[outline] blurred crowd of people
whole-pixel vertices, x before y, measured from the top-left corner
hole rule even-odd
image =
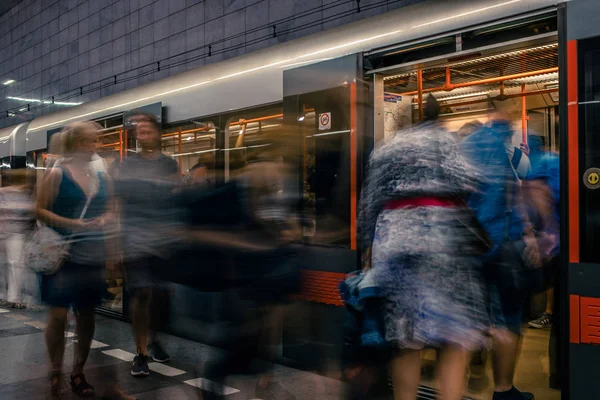
[[[434,97],[429,96],[424,111],[424,122],[409,130],[401,131],[375,149],[370,159],[362,194],[359,218],[359,238],[364,255],[363,270],[345,293],[355,315],[354,344],[373,350],[385,348],[396,400],[416,399],[421,373],[421,351],[430,347],[438,351],[437,366],[439,399],[460,400],[465,390],[465,372],[474,372],[473,377],[481,374],[487,354],[491,351],[494,383],[493,400],[532,400],[535,394],[519,391],[513,384],[522,333],[521,329],[527,297],[533,293],[548,289],[549,301],[545,313],[529,324],[535,327],[550,326],[551,314],[559,311],[551,294],[552,286],[558,284],[559,229],[558,214],[559,195],[558,157],[543,146],[541,138],[529,131],[529,144],[514,145],[513,117],[502,113],[491,114],[488,123],[470,122],[459,130],[457,137],[446,131],[438,120],[440,109]],[[551,387],[559,388],[558,324],[554,324],[550,340]],[[377,369],[363,360],[361,371],[367,376]],[[368,399],[369,385],[363,385],[361,390]],[[362,365],[359,357],[350,366]],[[373,383],[373,379],[362,378],[361,382]],[[353,377],[357,371],[349,368]]]
[[[269,145],[255,149],[234,169],[229,183],[217,185],[214,178],[215,158],[208,155],[198,161],[184,182],[176,160],[162,153],[160,123],[152,115],[140,114],[129,120],[141,150],[110,166],[97,154],[99,126],[92,122],[76,122],[52,136],[43,178],[35,182],[27,172],[16,170],[6,174],[0,193],[0,239],[5,261],[2,306],[48,310],[48,322],[45,335],[50,362],[50,395],[57,400],[62,395],[65,334],[70,310],[76,321],[75,357],[68,380],[73,393],[90,397],[96,390],[83,373],[95,330],[95,309],[107,294],[107,277],[123,279],[131,298],[130,310],[135,352],[131,376],[150,376],[149,361],[164,362],[171,360],[157,334],[169,319],[169,280],[186,281],[192,275],[201,291],[234,288],[236,297],[244,299],[244,308],[231,304],[236,336],[229,344],[228,356],[205,363],[201,374],[212,382],[223,383],[229,374],[254,368],[253,359],[271,360],[291,298],[299,289],[299,267],[296,255],[302,236],[302,225],[295,209],[299,201],[287,187],[297,183],[285,156],[291,145],[281,138],[269,137]],[[519,391],[513,384],[526,297],[533,291],[549,290],[546,311],[529,325],[547,327],[559,310],[551,289],[557,284],[559,204],[558,157],[545,148],[539,137],[530,132],[528,143],[514,147],[511,116],[495,113],[486,124],[469,122],[455,136],[438,123],[439,106],[431,95],[427,100],[424,121],[377,146],[370,157],[359,206],[358,232],[363,268],[340,286],[352,322],[346,330],[344,377],[350,384],[349,399],[371,398],[375,382],[388,377],[381,365],[388,365],[396,400],[416,400],[421,371],[421,351],[430,348],[437,349],[440,399],[459,400],[465,389],[465,373],[479,369],[491,351],[495,389],[493,400],[533,399],[533,394]],[[37,274],[24,265],[22,254],[30,233],[41,226],[50,227],[68,243],[68,252],[54,273]],[[294,399],[293,395],[274,380],[272,363],[261,363],[255,396],[264,399]],[[554,324],[551,337],[551,385],[559,387],[558,327]],[[105,398],[132,399],[120,390],[114,369],[106,377]],[[203,397],[218,395],[207,390]],[[186,266],[185,257],[196,261]]]

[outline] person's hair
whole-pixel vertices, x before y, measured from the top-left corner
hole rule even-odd
[[[160,124],[155,116],[151,114],[145,113],[140,113],[131,117],[131,120],[135,123],[136,127],[139,123],[144,122],[149,123],[155,131],[156,130],[160,135],[161,129],[161,124]]]
[[[474,120],[464,124],[458,131],[459,136],[467,136],[477,132],[482,129],[484,125],[478,120]]]
[[[67,154],[73,152],[76,148],[78,142],[87,132],[90,129],[97,131],[101,129],[101,126],[95,122],[91,121],[86,121],[82,122],[77,122],[70,124],[61,131],[62,138],[62,148],[64,153]]]
[[[50,141],[48,145],[48,153],[55,156],[61,156],[64,152],[64,137],[63,132],[65,131],[61,131],[52,135],[50,138]]]
[[[426,102],[424,106],[424,121],[434,121],[438,119],[441,112],[441,108],[436,98],[431,94],[427,96]]]

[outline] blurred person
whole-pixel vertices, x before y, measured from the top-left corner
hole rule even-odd
[[[1,240],[0,244],[3,248],[6,260],[6,286],[7,290],[6,305],[20,309],[26,308],[26,303],[31,304],[31,299],[25,299],[24,289],[27,283],[29,272],[22,263],[22,252],[26,235],[31,229],[35,220],[34,215],[34,206],[32,200],[32,185],[26,169],[8,171],[5,175],[8,184],[0,189],[0,234]]]
[[[465,373],[472,352],[486,346],[485,331],[489,328],[480,258],[486,248],[485,234],[475,222],[465,200],[474,191],[479,178],[477,172],[460,156],[454,137],[440,126],[437,120],[441,109],[434,97],[429,95],[425,109],[425,122],[409,130],[398,132],[374,151],[369,162],[367,177],[361,198],[358,224],[361,247],[367,256],[365,269],[371,267],[375,282],[382,290],[385,305],[383,311],[384,339],[393,346],[394,352],[390,365],[395,400],[414,400],[417,396],[421,370],[421,350],[427,347],[441,348],[438,372],[440,399],[460,400],[464,391]]]
[[[94,308],[99,305],[106,290],[104,277],[106,256],[111,246],[106,244],[104,235],[105,215],[109,211],[110,185],[106,176],[93,170],[91,161],[96,149],[98,125],[90,122],[77,122],[63,130],[64,154],[69,160],[63,159],[60,166],[50,169],[44,178],[37,196],[37,216],[40,221],[72,240],[68,255],[60,269],[52,275],[42,275],[41,291],[43,300],[50,308],[45,336],[51,363],[50,377],[52,398],[61,398],[61,374],[63,357],[65,349],[65,332],[69,307],[73,307],[76,320],[76,333],[79,339],[75,345],[75,356],[70,381],[72,391],[81,396],[94,396],[95,388],[87,382],[83,371],[89,352],[95,328]]]
[[[188,183],[193,184],[203,184],[214,185],[215,181],[215,152],[210,152],[201,155],[198,159],[196,164],[190,168],[189,172],[189,176]]]
[[[232,261],[236,276],[232,295],[240,301],[229,305],[236,308],[237,319],[235,338],[224,359],[209,361],[204,370],[208,379],[222,383],[229,374],[239,372],[250,372],[252,359],[261,359],[263,363],[255,390],[256,397],[267,400],[294,400],[295,396],[274,380],[274,374],[272,360],[275,356],[273,349],[280,344],[280,337],[290,298],[296,291],[299,280],[294,244],[301,239],[301,229],[291,209],[298,202],[289,195],[290,191],[288,186],[291,182],[290,166],[282,158],[289,146],[285,138],[268,138],[269,144],[249,152],[245,166],[234,173],[236,183],[241,186],[248,215],[243,230],[238,236],[243,243],[238,246]],[[204,399],[218,396],[212,393],[204,395]]]
[[[486,372],[486,367],[488,356],[488,350],[483,349],[473,353],[469,367],[468,376],[469,381],[468,382],[469,389],[473,391],[479,391],[487,386],[488,380]],[[474,120],[464,124],[457,132],[458,140],[459,142],[482,129],[484,125],[478,120]]]
[[[124,262],[126,287],[132,295],[131,309],[133,330],[136,348],[136,354],[131,370],[131,375],[137,377],[149,376],[148,349],[153,360],[157,362],[168,362],[171,358],[157,338],[158,331],[168,318],[169,296],[167,284],[160,278],[160,270],[167,268],[167,261],[177,235],[174,231],[179,223],[178,208],[174,199],[174,190],[180,180],[179,167],[176,161],[161,152],[162,143],[160,125],[153,115],[140,114],[131,118],[135,125],[135,137],[141,148],[140,152],[128,156],[115,171],[115,186],[119,203],[122,255]]]
[[[532,213],[532,218],[536,231],[546,239],[542,243],[550,245],[550,249],[546,246],[543,256],[546,262],[555,259],[559,251],[558,235],[559,221],[559,160],[558,156],[544,149],[543,140],[540,136],[530,135],[528,140],[529,154],[532,168],[524,183],[524,192]],[[528,323],[529,328],[543,329],[553,325],[553,314],[554,290],[551,286],[546,292],[546,304],[544,312]]]
[[[539,317],[528,323],[528,327],[540,329],[551,326],[549,349],[550,363],[550,388],[560,389],[560,363],[562,355],[560,349],[560,330],[556,320],[560,313],[560,302],[554,292],[560,291],[559,257],[560,253],[560,173],[559,156],[545,148],[541,137],[536,135],[530,135],[528,142],[532,169],[524,182],[524,193],[531,210],[532,218],[537,233],[538,241],[543,262],[546,266],[546,272],[551,276],[544,283],[549,285],[546,291],[546,305],[545,310]]]
[[[478,221],[482,224],[490,238],[492,246],[487,258],[486,271],[498,271],[505,266],[496,263],[501,259],[505,241],[509,239],[513,241],[524,240],[525,248],[523,255],[529,265],[537,265],[539,260],[538,246],[522,200],[519,175],[514,164],[516,160],[507,149],[513,148],[512,139],[514,133],[510,116],[499,113],[491,116],[488,124],[462,141],[461,151],[465,158],[487,177],[471,197],[468,204],[473,208]],[[498,276],[494,275],[493,281],[489,282],[491,314],[494,327],[491,331],[493,357],[492,362],[494,378],[494,400],[530,400],[534,398],[533,393],[521,392],[513,386],[514,374],[518,358],[523,307],[526,294],[524,290],[503,286],[498,280]]]

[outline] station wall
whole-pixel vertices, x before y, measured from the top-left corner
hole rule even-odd
[[[23,0],[0,17],[0,83],[12,79],[16,82],[7,86],[0,84],[0,127],[5,127],[80,103],[100,98],[194,68],[231,58],[357,20],[382,13],[424,0],[287,0]]]

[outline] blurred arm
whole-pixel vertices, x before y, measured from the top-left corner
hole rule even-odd
[[[50,210],[57,196],[60,183],[62,180],[62,171],[58,168],[53,168],[43,179],[37,198],[36,211],[37,218],[42,222],[52,227],[68,229],[77,229],[82,227],[83,223],[78,219],[65,218],[54,213]]]

